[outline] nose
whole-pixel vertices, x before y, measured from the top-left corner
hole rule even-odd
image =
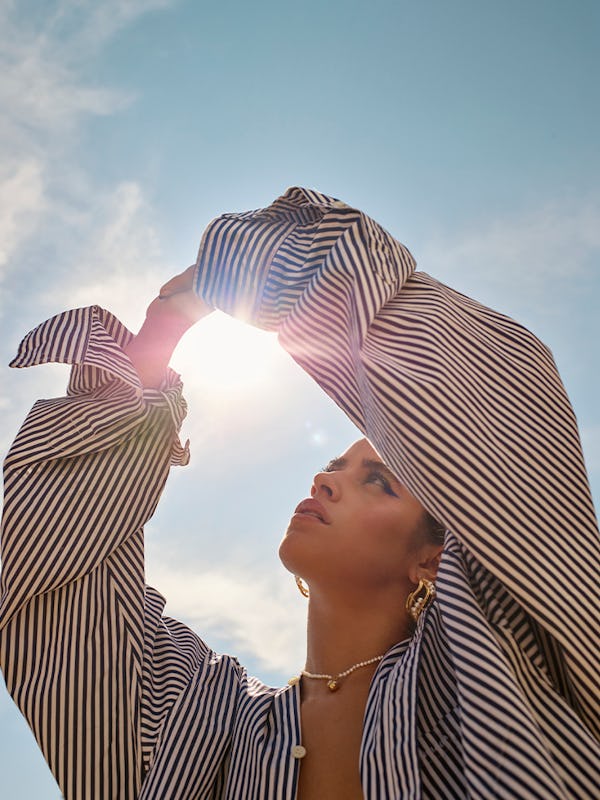
[[[340,483],[339,478],[335,472],[319,472],[314,476],[311,491],[311,497],[318,497],[318,495],[324,495],[331,500],[336,501],[340,496]]]

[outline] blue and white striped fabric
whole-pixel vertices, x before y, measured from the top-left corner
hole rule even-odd
[[[439,602],[427,612],[410,641],[397,643],[378,666],[367,701],[360,765],[365,798],[596,798],[600,776],[598,535],[572,412],[547,349],[516,323],[416,272],[409,252],[365,215],[315,192],[294,188],[264,211],[221,217],[209,226],[200,248],[196,289],[212,304],[279,332],[281,342],[362,429],[404,483],[449,530],[438,586]],[[185,412],[179,379],[171,372],[162,392],[142,389],[122,349],[130,336],[110,314],[96,307],[60,314],[25,337],[13,366],[25,366],[55,360],[75,364],[67,397],[36,403],[6,458],[0,656],[8,689],[28,720],[66,798],[190,798],[286,800],[295,798],[299,766],[292,747],[302,742],[298,685],[272,689],[249,677],[233,657],[216,655],[185,626],[161,616],[164,600],[144,585],[142,528],[156,506],[171,463],[187,463],[176,433]]]
[[[452,664],[458,702],[464,773],[470,795],[480,797],[595,797],[600,787],[600,543],[574,416],[548,349],[522,326],[420,273],[408,251],[365,214],[314,191],[293,188],[266,210],[222,216],[209,226],[201,245],[196,276],[197,292],[217,307],[279,333],[280,342],[363,431],[400,479],[450,532],[438,583],[443,637],[435,654],[444,670]]]

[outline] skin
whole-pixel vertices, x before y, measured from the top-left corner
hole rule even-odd
[[[129,344],[125,350],[136,369],[142,385],[149,388],[158,388],[162,382],[173,352],[183,335],[193,325],[214,310],[192,292],[193,265],[188,269],[173,278],[161,288],[160,292],[147,309],[145,321],[137,335]]]
[[[310,589],[307,632],[307,671],[335,675],[356,663],[383,653],[410,634],[410,621],[405,608],[406,597],[422,576],[434,580],[443,548],[424,541],[419,529],[425,509],[380,461],[377,453],[365,438],[357,442],[315,477],[310,491],[312,502],[302,502],[291,520],[280,550],[280,558],[289,570],[303,577]],[[339,691],[331,694],[324,681],[303,678],[301,686],[302,737],[307,753],[301,765],[298,799],[328,798],[350,800],[362,797],[358,767],[363,718],[371,679],[378,664],[360,668],[342,680]]]
[[[362,438],[315,476],[308,499],[301,501],[291,519],[278,553],[287,570],[302,577],[309,587],[306,671],[336,675],[355,664],[381,654],[410,635],[410,621],[404,602],[421,577],[435,580],[443,548],[426,541],[420,531],[425,509],[387,469],[369,442]],[[358,765],[365,707],[371,680],[378,664],[362,667],[343,679],[337,692],[330,692],[325,681],[301,678],[302,743],[307,752],[301,762],[297,800],[359,800],[362,796]],[[213,310],[192,292],[193,266],[167,282],[149,307],[144,325],[126,350],[144,386],[159,387],[172,354],[180,338],[195,323]]]

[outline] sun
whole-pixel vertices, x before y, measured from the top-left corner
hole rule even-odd
[[[276,334],[257,329],[216,311],[188,332],[178,347],[172,363],[173,367],[182,374],[187,387],[201,389],[204,394],[217,395],[263,391],[276,379],[277,365],[286,358],[276,340]]]

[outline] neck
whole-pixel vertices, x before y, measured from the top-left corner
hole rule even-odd
[[[311,587],[308,613],[306,670],[313,673],[323,673],[335,676],[356,664],[384,654],[395,644],[409,636],[409,624],[401,599],[395,596],[385,603],[355,596],[351,599],[334,597]],[[359,669],[346,679],[357,680],[360,672],[363,679],[370,677],[377,667],[377,662]]]

